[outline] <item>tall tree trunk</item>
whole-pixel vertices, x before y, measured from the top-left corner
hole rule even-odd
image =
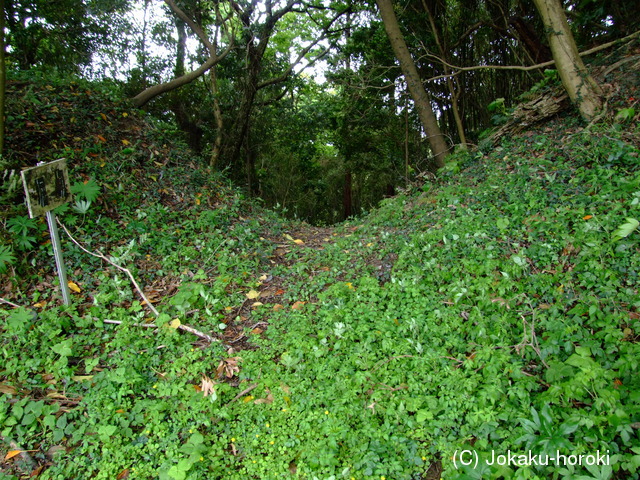
[[[467,147],[467,142],[462,117],[460,113],[458,101],[460,94],[459,89],[457,89],[453,76],[451,76],[451,69],[445,64],[443,64],[445,74],[447,75],[446,81],[451,97],[451,103],[453,115],[461,145],[465,150]],[[425,0],[423,0],[423,7],[427,13],[434,38],[438,47],[441,58],[448,62],[445,48],[440,39],[432,12]]]
[[[200,154],[202,150],[201,139],[202,141],[203,131],[191,114],[178,90],[171,91],[171,103],[170,108],[175,116],[176,122],[182,131],[187,134],[187,142],[191,149]],[[176,63],[174,71],[175,78],[182,78],[185,74],[186,44],[187,40],[186,25],[182,18],[175,17],[175,24],[178,35],[178,39],[176,49]]]
[[[562,82],[571,100],[578,108],[584,120],[592,120],[602,110],[601,90],[593,78],[588,72],[578,52],[574,38],[570,30],[565,13],[561,4],[560,0],[533,0],[542,18],[547,34],[553,57]]]
[[[0,157],[2,156],[4,151],[5,131],[5,96],[6,74],[5,51],[5,38],[4,34],[5,30],[5,0],[0,0]]]
[[[395,55],[398,60],[426,134],[433,154],[436,166],[439,168],[444,166],[444,160],[448,153],[448,146],[440,130],[430,102],[430,98],[423,85],[414,62],[409,51],[397,21],[391,0],[376,0],[386,32]]]
[[[210,165],[215,168],[218,164],[220,158],[222,143],[222,134],[224,125],[222,111],[219,99],[219,92],[217,74],[217,65],[215,65],[210,69],[211,92],[213,99],[213,111],[216,128],[216,135],[210,159]],[[219,6],[220,5],[216,4],[216,21],[218,25],[222,24],[221,16]],[[212,52],[217,51],[218,39],[218,32],[216,32],[212,44]]]
[[[247,49],[248,67],[248,71],[244,81],[242,98],[240,106],[233,125],[228,137],[226,147],[224,151],[225,160],[231,164],[239,164],[241,157],[241,150],[248,134],[249,124],[251,118],[258,88],[259,77],[262,67],[262,60],[268,37],[265,39],[261,40],[261,44],[257,46],[249,44]],[[262,44],[263,40],[265,43],[263,48]]]
[[[552,59],[550,48],[542,44],[541,40],[532,27],[528,24],[526,20],[520,16],[512,16],[509,20],[509,25],[515,32],[522,45],[530,57],[533,64],[544,63]]]
[[[352,216],[352,203],[353,205],[352,196],[352,173],[349,169],[345,173],[344,185],[343,196],[343,212],[345,220]]]

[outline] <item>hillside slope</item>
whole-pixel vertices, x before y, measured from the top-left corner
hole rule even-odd
[[[41,222],[31,227],[36,251],[14,267],[25,276],[5,279],[5,298],[25,306],[1,312],[0,429],[4,442],[2,470],[9,479],[32,475],[48,479],[303,479],[542,478],[639,478],[640,468],[640,367],[639,234],[632,219],[639,219],[640,180],[638,150],[627,139],[638,123],[581,126],[566,116],[485,151],[457,155],[438,179],[405,191],[362,219],[325,229],[287,222],[249,202],[179,150],[149,134],[126,145],[115,135],[122,152],[75,165],[78,198],[96,197],[85,214],[69,208],[59,215],[81,245],[130,270],[159,314],[153,314],[122,271],[87,254],[65,237],[63,241],[71,279],[77,287],[71,307],[58,306],[51,260]],[[509,453],[538,456],[544,465],[502,464],[491,459]],[[584,455],[581,466],[548,457],[557,455]]]

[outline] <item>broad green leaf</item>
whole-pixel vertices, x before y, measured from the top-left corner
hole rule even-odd
[[[612,237],[614,241],[620,240],[627,237],[637,229],[640,224],[640,222],[633,218],[626,218],[626,223],[621,225],[613,232]]]

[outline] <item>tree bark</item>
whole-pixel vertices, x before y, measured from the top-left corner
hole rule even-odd
[[[376,0],[386,32],[395,55],[399,62],[410,93],[414,101],[420,119],[430,144],[436,166],[439,168],[444,166],[444,160],[448,153],[449,148],[442,134],[431,106],[430,98],[423,85],[414,62],[409,51],[397,21],[391,0]]]
[[[215,65],[224,59],[234,46],[232,41],[222,54],[218,55],[213,45],[209,40],[204,30],[191,19],[177,6],[173,0],[165,0],[165,2],[177,16],[181,20],[195,33],[208,50],[210,56],[208,60],[197,69],[189,73],[178,76],[170,81],[147,88],[132,99],[133,104],[137,107],[141,107],[157,96],[167,93],[183,86],[193,81],[204,74]]]
[[[455,83],[454,77],[450,75],[451,71],[449,67],[443,64],[444,71],[447,76],[446,81],[451,97],[451,105],[455,123],[462,148],[467,149],[467,142],[462,117],[460,113],[458,101],[460,94],[460,92]],[[423,0],[423,7],[427,14],[434,38],[442,58],[446,58],[446,53],[445,48],[440,39],[434,17],[428,5],[425,0]]]
[[[515,32],[517,37],[531,58],[532,62],[535,64],[541,63],[549,61],[552,57],[550,49],[545,45],[542,44],[539,37],[530,25],[520,16],[514,16],[509,19],[509,24]]]
[[[217,74],[217,67],[215,64],[209,72],[210,76],[211,86],[210,88],[213,99],[213,111],[216,128],[216,135],[210,159],[210,165],[215,168],[218,164],[222,145],[222,134],[224,125],[222,111],[219,98],[219,94]],[[216,21],[218,25],[222,25],[222,18],[220,13],[219,4],[216,4]],[[218,33],[216,31],[212,45],[211,53],[217,51]]]
[[[181,87],[193,81],[202,75],[219,62],[226,54],[231,49],[227,49],[222,55],[210,57],[206,62],[197,69],[191,72],[173,80],[147,88],[132,99],[134,106],[141,107],[157,96],[161,95]]]
[[[345,220],[352,216],[353,212],[352,207],[353,203],[352,198],[352,173],[349,169],[345,173],[344,187],[343,194],[343,214]]]
[[[541,16],[546,30],[555,64],[564,87],[571,100],[578,108],[583,118],[588,121],[593,119],[602,109],[601,90],[593,78],[588,72],[578,52],[575,41],[568,24],[565,12],[559,0],[533,0]]]
[[[0,0],[0,157],[3,155],[5,135],[5,97],[6,75],[5,50],[5,38],[4,34],[5,30],[5,0]]]

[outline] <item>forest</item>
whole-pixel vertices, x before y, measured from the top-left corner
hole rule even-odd
[[[585,480],[640,479],[640,10],[634,2],[619,0],[0,0],[0,479],[302,479],[306,480],[565,479]]]

